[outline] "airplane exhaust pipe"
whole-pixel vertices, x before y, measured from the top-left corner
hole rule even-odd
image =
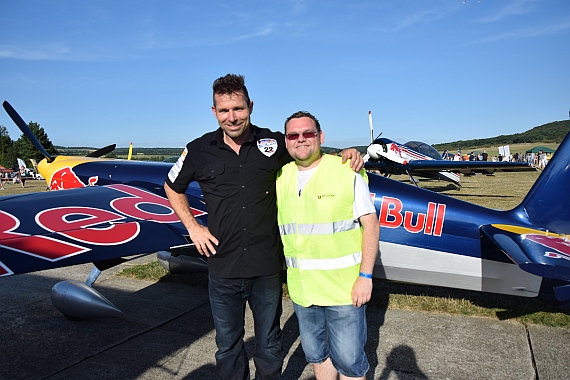
[[[168,251],[159,251],[157,254],[158,261],[161,266],[172,274],[180,274],[202,272],[208,272],[208,267],[207,262],[203,258],[185,255],[173,255]]]
[[[123,312],[101,294],[83,282],[71,281],[63,281],[54,285],[51,291],[51,296],[52,304],[66,317],[73,320],[80,320],[84,319],[121,317]]]

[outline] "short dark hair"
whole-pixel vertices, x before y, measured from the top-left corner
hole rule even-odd
[[[310,113],[306,111],[297,111],[287,118],[284,125],[284,132],[286,135],[286,130],[288,122],[293,119],[305,117],[309,118],[314,121],[316,127],[318,132],[322,131],[321,130],[320,124],[317,118]]]
[[[216,94],[220,95],[238,93],[242,93],[246,102],[249,107],[250,101],[247,89],[245,85],[245,77],[242,75],[232,74],[228,74],[215,80],[212,87],[213,91],[213,103],[215,107],[215,96]]]

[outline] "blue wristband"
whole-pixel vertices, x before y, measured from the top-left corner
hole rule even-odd
[[[372,274],[364,273],[365,272],[361,272],[360,271],[359,276],[364,278],[371,279],[373,278]]]

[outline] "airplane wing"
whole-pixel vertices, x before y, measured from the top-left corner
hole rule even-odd
[[[493,224],[482,226],[480,229],[483,235],[488,238],[498,247],[515,263],[523,270],[547,279],[555,280],[570,281],[570,235],[561,235],[546,231],[510,225]],[[556,287],[555,292],[558,299],[567,299],[570,295],[570,285]]]
[[[536,171],[537,169],[530,164],[519,162],[511,162],[473,161],[456,161],[434,160],[413,160],[406,164],[409,169],[420,172],[423,171],[447,171],[460,172],[466,174],[478,173],[491,174],[494,172],[513,172]]]
[[[390,172],[394,174],[404,174],[410,171],[412,172],[423,173],[448,171],[457,173],[470,174],[480,173],[481,174],[491,174],[495,172],[520,172],[537,171],[535,167],[529,164],[520,162],[498,162],[476,161],[457,161],[435,160],[414,160],[403,163],[380,161],[369,161],[364,165],[368,169],[375,169],[384,172]]]
[[[114,185],[25,194],[0,198],[0,276],[23,273],[90,262],[96,262],[170,249],[174,247],[188,245],[187,233],[171,208],[166,198],[139,187],[116,184]],[[198,218],[207,213],[193,210]]]

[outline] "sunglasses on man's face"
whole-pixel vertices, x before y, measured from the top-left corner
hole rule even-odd
[[[305,139],[311,139],[316,137],[319,132],[320,131],[312,131],[308,132],[303,132],[302,134]],[[299,138],[300,134],[298,133],[290,133],[292,134],[287,134],[286,137],[289,141],[295,141]]]

